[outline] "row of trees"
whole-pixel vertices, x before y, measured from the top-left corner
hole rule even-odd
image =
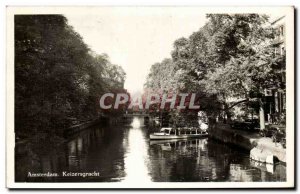
[[[276,56],[272,42],[277,32],[271,26],[268,21],[268,16],[264,15],[250,14],[208,14],[206,24],[188,38],[180,38],[174,42],[174,48],[171,54],[172,58],[163,60],[161,63],[157,63],[152,66],[144,87],[176,92],[197,92],[200,96],[200,105],[209,115],[214,116],[224,113],[225,117],[230,121],[232,116],[232,108],[237,105],[242,103],[256,107],[256,110],[260,109],[263,115],[263,99],[265,89],[285,89],[285,84],[282,78],[282,69],[285,69],[285,56]]]
[[[110,63],[108,56],[104,54],[100,55],[93,53],[83,41],[81,36],[67,23],[67,19],[61,15],[15,15],[15,129],[18,136],[27,136],[39,131],[60,134],[63,128],[68,127],[74,121],[86,120],[98,116],[100,112],[98,102],[99,97],[104,93],[113,90],[124,90],[123,88],[125,77],[125,72],[120,66]]]

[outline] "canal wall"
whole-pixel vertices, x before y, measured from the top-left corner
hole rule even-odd
[[[29,142],[38,142],[43,141],[50,140],[49,142],[53,143],[57,145],[58,145],[64,142],[70,137],[71,137],[77,133],[90,127],[100,123],[104,125],[109,124],[111,119],[107,117],[102,117],[95,119],[91,120],[75,125],[72,126],[68,128],[62,129],[62,133],[58,135],[54,133],[52,134],[44,132],[41,132],[34,135],[25,139],[17,140],[16,139],[15,145],[18,145],[19,150],[26,150]],[[64,139],[60,136],[63,135]]]
[[[120,116],[116,116],[118,117],[102,117],[88,121],[85,122],[80,124],[74,125],[64,130],[64,136],[68,137],[69,136],[77,133],[83,130],[100,123],[104,125],[113,125],[131,123],[129,122],[133,119],[131,117],[127,118]]]
[[[282,145],[278,143],[274,143],[271,138],[262,137],[257,133],[252,133],[247,131],[237,130],[232,129],[229,125],[223,124],[218,124],[210,128],[209,132],[209,136],[217,140],[243,148],[250,151],[250,158],[257,161],[265,163],[274,163],[277,159],[282,162],[286,162],[286,149],[282,147]]]
[[[109,118],[96,118],[98,119],[91,120],[80,124],[74,125],[64,130],[64,136],[69,136],[79,132],[85,129],[95,125],[99,123],[106,123],[108,119]]]

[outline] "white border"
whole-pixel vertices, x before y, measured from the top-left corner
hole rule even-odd
[[[287,64],[286,72],[287,84],[286,93],[287,91],[287,148],[288,152],[286,156],[287,166],[287,182],[207,182],[185,183],[158,183],[156,182],[144,184],[116,183],[15,183],[14,180],[14,43],[14,14],[57,14],[69,12],[77,12],[81,9],[91,9],[91,11],[95,11],[97,9],[106,9],[110,7],[75,7],[67,6],[61,7],[57,6],[53,7],[8,7],[6,15],[7,27],[6,31],[7,36],[6,81],[6,101],[6,156],[7,160],[6,177],[6,184],[8,188],[269,188],[290,187],[294,187],[294,112],[294,11],[293,7],[185,7],[191,9],[198,9],[203,12],[210,13],[263,13],[282,12],[282,15],[286,15],[286,35],[286,42]],[[121,9],[126,9],[131,7],[118,7]],[[148,7],[149,8],[153,9],[153,7]]]

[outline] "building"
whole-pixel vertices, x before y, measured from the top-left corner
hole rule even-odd
[[[285,16],[282,16],[275,20],[271,23],[272,27],[276,30],[276,35],[274,39],[273,44],[275,50],[275,54],[280,55],[284,55],[285,53]]]
[[[285,115],[286,105],[286,92],[285,87],[286,70],[285,59],[286,43],[285,24],[286,20],[285,16],[283,16],[276,19],[272,22],[271,21],[271,26],[275,29],[276,33],[276,35],[274,39],[272,44],[274,48],[274,53],[275,57],[279,57],[280,59],[280,55],[283,58],[282,63],[283,64],[276,69],[276,74],[280,76],[281,81],[281,85],[275,86],[272,87],[265,90],[266,101],[265,108],[266,120],[270,123],[274,123],[278,122],[283,115]]]

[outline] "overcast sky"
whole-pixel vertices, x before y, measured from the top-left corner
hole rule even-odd
[[[206,17],[205,8],[197,7],[83,7],[77,7],[64,13],[68,20],[70,25],[83,37],[85,43],[94,51],[99,54],[104,53],[108,54],[111,62],[122,66],[127,75],[125,83],[125,88],[132,92],[141,91],[145,82],[148,73],[152,64],[162,61],[164,58],[168,58],[173,48],[173,42],[177,39],[183,37],[187,37],[204,25],[206,21]],[[275,8],[267,8],[271,17],[282,14]],[[255,9],[255,11],[267,11],[265,7],[261,9]],[[224,8],[214,9],[216,11],[224,11]],[[242,8],[246,11],[251,8]],[[240,7],[236,10],[242,10]]]
[[[187,37],[204,25],[206,18],[204,13],[194,8],[153,8],[131,8],[130,9],[114,8],[107,9],[97,12],[93,11],[85,13],[65,14],[68,19],[69,23],[83,38],[85,43],[94,51],[99,54],[104,53],[108,54],[112,63],[121,65],[125,71],[127,75],[125,83],[125,88],[132,92],[142,90],[146,78],[152,64],[159,62],[163,59],[169,57],[175,40],[181,37]]]

